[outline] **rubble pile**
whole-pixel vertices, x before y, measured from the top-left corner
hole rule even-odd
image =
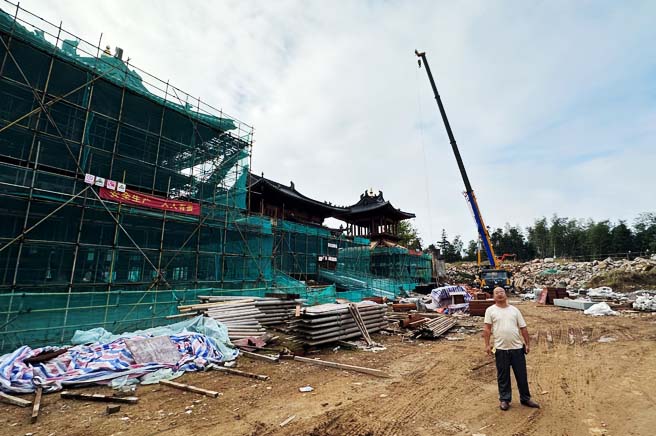
[[[655,312],[656,310],[656,295],[650,295],[644,294],[646,295],[639,295],[636,300],[633,304],[633,308],[637,310]]]
[[[656,272],[656,256],[649,258],[637,258],[633,260],[622,259],[614,260],[610,258],[601,261],[581,262],[565,262],[549,258],[523,263],[503,264],[504,268],[512,272],[515,286],[518,292],[534,288],[541,288],[545,286],[556,287],[564,287],[575,290],[589,287],[592,280],[601,276],[619,273],[635,273],[639,274],[652,272]],[[446,282],[451,284],[473,282],[479,268],[475,263],[465,263],[447,265],[447,275]]]

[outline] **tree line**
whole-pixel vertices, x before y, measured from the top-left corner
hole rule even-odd
[[[627,255],[625,256],[650,255],[656,253],[656,213],[641,213],[629,224],[622,220],[615,222],[608,220],[599,221],[567,218],[554,215],[550,218],[543,217],[536,219],[532,225],[524,228],[507,224],[504,228],[488,229],[493,247],[497,257],[505,253],[516,255],[516,260],[523,261],[546,257],[567,258],[584,260],[597,259],[609,256]],[[447,262],[463,260],[473,261],[477,259],[478,244],[476,240],[470,240],[466,246],[458,234],[451,240],[444,229],[440,240],[430,245],[428,249],[439,248]],[[414,247],[421,246],[421,240],[415,232],[410,242]],[[481,252],[482,260],[486,259],[485,253]]]

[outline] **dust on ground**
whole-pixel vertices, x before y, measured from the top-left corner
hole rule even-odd
[[[105,415],[106,404],[61,399],[57,393],[44,396],[37,424],[29,424],[30,409],[0,404],[0,435],[165,435],[330,435],[359,436],[462,435],[483,434],[487,436],[572,435],[653,435],[656,421],[656,316],[649,314],[595,318],[551,306],[538,306],[533,303],[516,303],[527,319],[533,340],[532,349],[527,359],[530,386],[534,398],[542,405],[542,409],[530,409],[519,404],[515,385],[513,389],[514,400],[508,412],[499,411],[494,364],[473,371],[469,370],[486,362],[481,335],[468,335],[461,341],[404,341],[398,336],[375,335],[388,349],[378,353],[326,348],[312,357],[385,370],[392,377],[382,378],[290,361],[275,364],[239,358],[238,369],[269,375],[270,381],[260,381],[217,372],[189,373],[176,381],[222,392],[216,399],[157,385],[138,387],[139,404],[122,406],[120,413]],[[79,392],[112,394],[108,387],[93,387]],[[298,387],[313,386],[314,392],[300,393]],[[281,428],[281,423],[292,416],[292,420]]]

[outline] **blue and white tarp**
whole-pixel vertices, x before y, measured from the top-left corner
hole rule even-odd
[[[210,364],[234,360],[239,352],[229,341],[226,327],[213,319],[200,317],[167,326],[119,335],[114,335],[102,329],[95,329],[88,331],[77,331],[71,342],[79,344],[70,348],[64,353],[46,362],[31,365],[23,362],[27,359],[57,349],[52,347],[34,348],[23,346],[11,353],[0,356],[0,390],[9,393],[33,393],[38,385],[42,386],[45,392],[57,391],[64,386],[95,383],[105,384],[118,377],[136,378],[163,368],[169,368],[175,371],[196,371],[205,369]],[[177,348],[181,356],[176,364],[164,364],[157,362],[137,364],[125,343],[125,338],[135,339],[146,338],[156,336],[167,336]]]
[[[460,311],[468,311],[469,302],[472,300],[472,296],[468,293],[464,287],[455,285],[453,286],[445,286],[436,288],[432,290],[430,295],[432,300],[431,308],[435,309],[440,308],[444,308],[446,309],[445,313],[450,313]],[[452,295],[459,295],[463,296],[465,303],[456,304],[452,304]]]

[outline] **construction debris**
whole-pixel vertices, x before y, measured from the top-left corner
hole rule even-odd
[[[441,336],[456,325],[457,321],[454,319],[446,316],[442,316],[442,317],[431,320],[422,324],[418,327],[416,332],[415,337],[423,337],[433,339],[439,338]]]
[[[656,295],[651,295],[646,294],[642,295],[639,295],[636,300],[633,304],[633,308],[638,310],[645,311],[652,311],[650,312],[656,311]]]
[[[604,302],[595,304],[586,310],[584,310],[584,314],[588,315],[597,316],[614,315],[618,315],[618,312],[612,310],[610,306]]]
[[[280,427],[283,427],[292,421],[296,416],[297,415],[292,415],[279,424]]]
[[[109,415],[117,413],[121,410],[121,406],[119,405],[108,405],[106,408],[106,414]]]
[[[624,259],[608,259],[585,262],[563,262],[552,259],[539,259],[524,263],[503,265],[505,268],[513,272],[514,285],[518,291],[547,286],[556,287],[565,287],[570,290],[586,289],[592,286],[598,286],[597,282],[605,276],[611,276],[621,274],[643,274],[648,273],[656,268],[656,258],[638,258],[632,260]],[[479,269],[475,263],[447,265],[447,280],[451,283],[472,282]]]

